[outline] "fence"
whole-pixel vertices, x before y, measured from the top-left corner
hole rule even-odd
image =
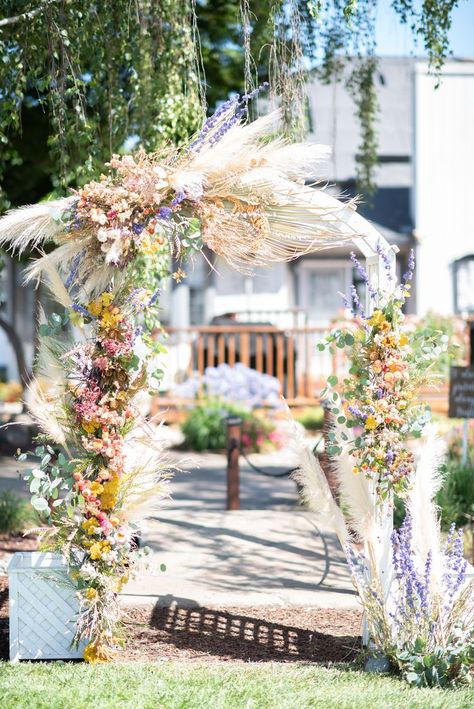
[[[343,350],[338,350],[333,354],[318,351],[317,345],[329,332],[329,328],[313,326],[250,325],[236,322],[231,325],[194,326],[186,328],[167,328],[166,333],[167,354],[163,359],[163,367],[165,374],[161,396],[155,401],[158,407],[177,407],[190,402],[175,395],[174,390],[177,385],[196,373],[202,375],[207,367],[226,363],[232,366],[238,362],[279,379],[283,394],[290,406],[312,405],[319,402],[319,394],[329,374],[340,374],[346,370],[347,360]],[[440,383],[437,389],[430,388],[421,392],[422,399],[430,403],[434,411],[447,413],[448,386],[446,381]],[[468,322],[459,338],[464,341],[461,357],[466,357],[468,338]],[[291,318],[299,318],[300,314],[292,313]]]

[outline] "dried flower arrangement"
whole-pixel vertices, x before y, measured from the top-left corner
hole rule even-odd
[[[321,347],[350,347],[352,364],[339,392],[333,389],[339,384],[335,376],[329,377],[325,395],[331,403],[334,425],[329,434],[329,451],[337,478],[340,507],[335,501],[318,462],[295,432],[301,463],[295,477],[301,485],[307,502],[325,524],[334,530],[346,552],[355,585],[363,605],[371,642],[377,651],[383,653],[410,684],[448,686],[470,681],[474,654],[474,585],[467,577],[467,564],[463,558],[461,534],[452,529],[446,543],[442,542],[435,498],[443,482],[439,471],[443,453],[432,427],[428,426],[429,412],[418,400],[419,386],[429,378],[430,369],[447,344],[432,331],[410,332],[404,325],[403,304],[409,293],[414,265],[412,254],[408,273],[389,295],[373,288],[365,271],[353,255],[353,260],[374,301],[372,315],[366,315],[355,290],[345,307],[355,310],[355,322],[348,328],[335,330]],[[403,526],[392,534],[390,544],[386,545],[386,521],[390,518],[394,492],[403,496],[407,514]],[[423,437],[424,441],[418,456],[408,446],[408,439]]]

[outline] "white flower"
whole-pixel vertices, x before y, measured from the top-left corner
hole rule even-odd
[[[106,253],[105,262],[111,264],[117,264],[123,254],[122,246],[120,240],[116,238],[108,248],[104,248],[105,245],[100,248]]]
[[[104,554],[102,554],[102,560],[106,562],[104,563],[110,564],[114,563],[118,560],[118,556],[117,551],[113,550],[111,550],[111,551]]]
[[[109,230],[102,228],[100,228],[97,233],[97,239],[101,242],[103,243],[107,241],[109,233]]]
[[[161,178],[165,178],[167,175],[167,174],[166,170],[162,167],[158,165],[153,168],[153,172],[159,177]]]
[[[81,568],[79,573],[82,579],[86,581],[91,581],[97,578],[98,573],[94,566],[90,563],[86,561]]]
[[[129,543],[132,536],[132,532],[131,528],[122,526],[117,529],[114,536],[114,542],[121,544]]]

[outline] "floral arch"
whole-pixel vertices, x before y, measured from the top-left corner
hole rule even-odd
[[[61,310],[42,321],[38,378],[30,386],[30,409],[42,432],[36,451],[39,461],[28,477],[33,505],[46,522],[42,535],[43,547],[63,555],[80,601],[74,642],[84,648],[84,658],[90,661],[111,659],[119,646],[117,594],[136,567],[139,552],[134,543],[142,505],[165,494],[167,473],[160,445],[134,403],[138,392],[159,386],[160,373],[153,371],[154,347],[145,323],[158,303],[161,278],[168,274],[169,263],[191,257],[205,245],[242,271],[352,241],[366,257],[369,287],[387,289],[394,283],[395,253],[381,235],[355,211],[354,204],[343,204],[322,189],[305,186],[305,178],[328,155],[325,146],[287,143],[270,137],[279,116],[275,113],[243,125],[250,95],[229,100],[208,119],[192,143],[183,150],[171,148],[152,155],[140,152],[133,156],[113,156],[105,174],[68,197],[9,212],[0,222],[0,242],[18,253],[36,248],[40,253],[28,269],[28,277],[45,281]],[[381,570],[386,561],[391,529],[390,503],[381,505],[373,488],[372,509],[381,533],[375,553]],[[141,284],[140,270],[145,260],[153,262],[155,290]],[[40,252],[46,242],[55,247],[47,253]],[[179,265],[172,274],[179,278]]]

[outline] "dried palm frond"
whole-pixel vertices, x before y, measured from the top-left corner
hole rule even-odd
[[[65,419],[60,400],[59,391],[55,390],[44,391],[39,381],[36,379],[29,384],[28,389],[27,404],[29,412],[35,422],[43,433],[50,439],[59,445],[66,447],[67,436],[69,427]]]
[[[303,500],[316,515],[321,524],[335,532],[343,548],[350,542],[351,538],[341,510],[334,499],[325,475],[317,457],[304,440],[300,430],[293,421],[292,446],[298,457],[298,469],[292,473],[292,478],[301,486]]]
[[[332,469],[336,476],[341,505],[345,511],[351,527],[362,542],[366,542],[375,540],[377,532],[376,519],[374,513],[374,498],[369,481],[364,474],[352,472],[357,461],[349,454],[347,447],[344,447],[342,453],[331,461]]]
[[[128,520],[142,520],[154,514],[162,502],[170,496],[169,482],[175,471],[179,470],[176,465],[171,463],[166,454],[164,441],[157,436],[157,429],[143,422],[141,426],[134,430],[127,436],[124,450],[125,464],[125,476],[122,488],[123,503],[121,508]]]
[[[11,210],[0,220],[0,245],[9,247],[16,253],[21,254],[27,249],[31,249],[49,241],[53,241],[60,235],[64,233],[64,224],[60,222],[62,214],[69,209],[75,198],[69,197]]]
[[[170,150],[166,154],[156,155],[141,152],[120,166],[120,178],[116,188],[127,193],[128,180],[132,180],[134,187],[156,211],[155,169],[162,172],[169,191],[165,199],[172,201],[172,194],[186,194],[185,204],[176,221],[159,225],[167,236],[171,250],[180,252],[177,231],[187,220],[197,216],[201,219],[203,241],[238,270],[248,271],[250,267],[294,259],[309,252],[336,246],[354,238],[354,230],[347,228],[347,206],[324,191],[304,184],[318,173],[320,164],[330,153],[326,146],[305,143],[291,144],[273,134],[280,119],[278,111],[245,125],[236,120],[235,105],[219,115],[210,132],[201,142],[199,149]],[[39,259],[28,270],[28,278],[39,278],[53,267],[64,277],[78,258],[77,282],[83,284],[83,301],[87,300],[108,285],[116,286],[117,276],[124,270],[108,262],[101,251],[96,232],[99,225],[80,221],[68,227],[66,214],[80,197],[71,197],[13,211],[0,221],[0,242],[20,252],[52,239],[59,248]],[[100,183],[91,183],[97,190]]]
[[[421,450],[408,494],[406,504],[407,511],[411,518],[413,551],[419,559],[421,566],[425,564],[428,554],[431,553],[433,573],[438,581],[442,572],[439,513],[435,502],[435,498],[442,485],[443,479],[440,469],[445,454],[445,445],[441,438],[437,438],[435,428],[431,425],[427,431],[426,437]]]

